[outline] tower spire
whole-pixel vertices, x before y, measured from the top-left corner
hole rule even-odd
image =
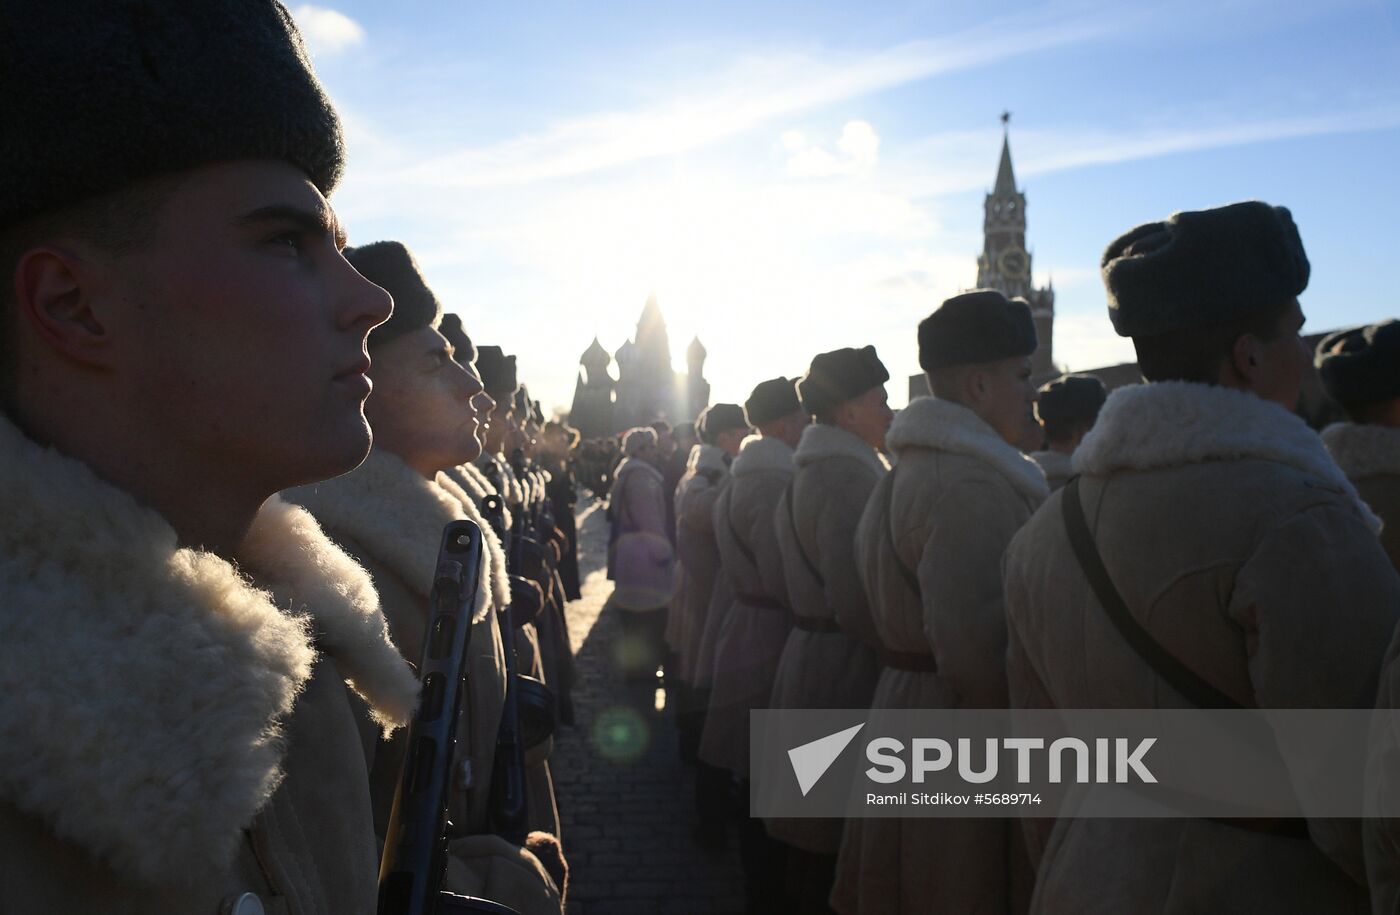
[[[993,196],[1005,196],[1017,194],[1014,172],[1009,147],[1009,128],[1010,112],[1005,110],[1001,116],[1004,130],[1003,145],[997,175],[993,191]]]

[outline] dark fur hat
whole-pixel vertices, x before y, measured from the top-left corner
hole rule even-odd
[[[1009,299],[998,290],[975,290],[952,297],[921,322],[918,328],[919,362],[924,371],[931,372],[953,366],[988,362],[1031,355],[1037,347],[1037,334],[1028,303],[1022,299]]]
[[[477,356],[476,349],[472,341],[465,331],[460,317],[454,313],[444,313],[438,327],[439,332],[447,339],[454,349],[454,358],[461,366],[476,362]]]
[[[797,384],[797,394],[803,409],[813,415],[826,411],[888,381],[889,373],[877,355],[874,346],[868,345],[860,349],[844,348],[820,354],[813,359],[808,371]]]
[[[1316,364],[1328,395],[1344,406],[1358,406],[1385,401],[1400,397],[1400,321],[1392,320],[1333,334],[1322,340],[1317,349]]]
[[[487,345],[477,347],[477,366],[486,392],[499,403],[505,398],[512,398],[518,386],[516,367],[516,359],[514,355],[506,356],[500,347]]]
[[[1164,221],[1139,225],[1110,244],[1101,259],[1102,277],[1107,290],[1110,320],[1119,336],[1148,337],[1227,322],[1273,308],[1299,295],[1307,286],[1311,267],[1289,210],[1251,200],[1202,211],[1178,212]]]
[[[48,3],[0,0],[0,147],[6,179],[0,197],[0,227],[78,203],[142,180],[216,162],[256,159],[285,160],[305,173],[328,196],[342,174],[344,153],[340,121],[312,71],[291,15],[275,0],[69,0]]]
[[[696,428],[700,440],[706,444],[715,444],[720,433],[734,429],[747,429],[748,425],[743,408],[733,403],[719,403],[707,407],[697,419]]]
[[[514,392],[514,411],[518,421],[523,424],[529,420],[533,415],[531,399],[526,385],[521,382]]]
[[[1099,379],[1090,374],[1064,375],[1040,387],[1035,410],[1038,419],[1044,422],[1054,423],[1091,422],[1095,420],[1107,397],[1105,387]]]
[[[797,394],[795,381],[784,376],[760,382],[754,389],[744,405],[744,412],[749,425],[756,427],[802,410]]]
[[[358,247],[345,249],[344,256],[363,277],[391,294],[394,305],[390,318],[370,331],[367,344],[371,350],[403,335],[424,327],[437,325],[442,316],[442,305],[426,283],[419,267],[411,252],[399,241],[381,241]]]

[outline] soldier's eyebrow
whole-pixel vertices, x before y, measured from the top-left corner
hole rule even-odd
[[[327,207],[319,206],[314,209],[308,209],[288,204],[274,204],[257,208],[237,218],[236,223],[243,226],[255,225],[261,223],[277,222],[292,223],[304,231],[322,237],[332,237],[339,250],[346,246],[346,234],[332,211]]]

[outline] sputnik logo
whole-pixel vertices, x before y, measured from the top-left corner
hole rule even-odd
[[[788,754],[802,794],[804,798],[866,724],[862,723],[788,750]]]

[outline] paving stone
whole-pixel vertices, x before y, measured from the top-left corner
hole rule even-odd
[[[742,876],[738,861],[737,831],[732,831],[727,850],[709,855],[696,847],[689,836],[695,824],[694,770],[679,761],[671,696],[651,684],[623,684],[612,668],[609,650],[620,628],[614,612],[605,606],[612,587],[604,572],[608,525],[596,502],[587,499],[579,504],[580,564],[583,598],[568,605],[567,625],[578,662],[579,679],[575,686],[576,726],[557,732],[551,765],[566,835],[565,850],[571,865],[569,915],[736,915],[743,911]],[[614,748],[599,742],[599,716],[624,717],[637,728],[637,743]]]

